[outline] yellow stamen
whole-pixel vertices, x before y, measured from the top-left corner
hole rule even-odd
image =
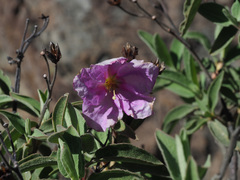
[[[119,83],[116,77],[117,76],[109,76],[105,81],[104,85],[105,85],[106,90],[110,91],[108,92],[113,92],[113,96],[112,99],[115,100],[116,98],[116,90],[118,87]]]
[[[116,98],[116,94],[114,89],[113,91],[113,95],[112,99],[115,100]]]

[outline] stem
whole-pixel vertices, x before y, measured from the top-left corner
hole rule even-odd
[[[157,20],[156,16],[151,15],[151,14],[140,5],[137,0],[136,0],[132,2],[135,3],[140,10],[144,13],[151,19],[155,21],[164,31],[168,33],[174,37],[182,43],[183,43],[185,47],[189,50],[192,55],[197,63],[198,63],[203,72],[205,73],[208,80],[211,81],[211,76],[207,70],[203,65],[200,58],[197,54],[193,49],[190,44],[187,44],[189,43],[178,34],[180,33],[176,33],[177,31],[176,32],[165,24]],[[170,22],[170,24],[174,25],[170,17],[168,15],[167,18]],[[133,13],[127,13],[131,15]],[[122,10],[124,9],[122,8],[121,8]],[[124,12],[126,12],[125,10]]]
[[[44,104],[44,105],[39,118],[39,122],[38,127],[40,127],[42,123],[44,116],[49,104],[51,101],[52,92],[53,88],[57,75],[57,64],[55,64],[55,70],[53,78],[53,80],[51,83],[46,76],[46,79],[45,77],[48,89],[48,97]],[[49,78],[50,80],[50,72],[49,65],[47,61],[47,59],[45,59],[47,63],[48,68]],[[44,54],[44,58],[46,58],[45,56]]]
[[[28,30],[29,24],[29,19],[26,19],[25,26],[21,42],[20,47],[17,51],[17,55],[16,60],[13,61],[11,57],[8,58],[8,60],[10,59],[9,63],[13,63],[13,62],[17,64],[15,76],[15,86],[12,92],[19,93],[20,88],[21,72],[21,64],[24,57],[24,54],[32,41],[38,36],[46,29],[49,22],[49,17],[47,16],[42,15],[42,19],[44,20],[44,23],[42,27],[38,32],[37,29],[37,25],[34,26],[34,29],[31,35],[26,39],[26,35]],[[17,110],[17,102],[18,101],[14,100],[13,105],[13,112],[16,112]]]
[[[145,16],[140,15],[132,13],[133,12],[130,12],[122,7],[123,6],[118,5],[120,6],[116,6],[118,7],[123,11],[128,14],[132,16],[137,17],[144,18]]]
[[[215,179],[220,180],[222,179],[227,169],[228,165],[230,162],[235,150],[234,150],[236,146],[239,134],[240,134],[240,127],[237,127],[233,132],[231,135],[231,138],[229,147],[227,151],[221,167],[220,170],[220,171],[215,177]],[[236,172],[235,175],[232,176],[236,176]],[[234,170],[233,170],[234,172],[236,171]]]

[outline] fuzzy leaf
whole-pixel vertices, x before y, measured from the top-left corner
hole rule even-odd
[[[137,164],[141,164],[158,165],[162,165],[162,163],[155,157],[144,150],[136,147],[132,145],[128,144],[114,144],[107,146],[100,149],[96,151],[95,155],[97,161],[116,161],[127,162]]]
[[[156,138],[158,146],[161,151],[162,154],[168,170],[170,174],[172,179],[177,180],[182,180],[180,175],[180,171],[177,160],[177,148],[175,142],[175,141],[173,138],[162,131],[161,130],[157,130],[156,133]]]
[[[209,88],[207,93],[208,97],[208,100],[209,108],[212,114],[213,112],[214,114],[214,111],[219,99],[219,93],[222,83],[224,75],[224,74],[223,70],[211,84]]]
[[[185,51],[184,52],[184,58],[183,56],[184,62],[184,68],[186,75],[187,78],[191,81],[198,86],[199,86],[197,74],[196,65],[192,56],[188,50],[187,50]]]
[[[218,121],[216,120],[214,121],[212,121],[208,123],[208,127],[211,133],[217,141],[221,143],[222,144],[227,147],[229,145],[230,139],[229,141],[229,136],[227,128]]]
[[[205,3],[201,4],[198,10],[199,13],[204,17],[210,21],[216,23],[220,23],[226,25],[231,23],[225,15],[224,16],[223,10],[225,7],[221,5],[216,3],[211,2],[209,3]]]
[[[200,180],[198,171],[198,167],[194,159],[191,157],[188,162],[186,170],[186,176],[184,180],[194,180],[192,179],[196,180]]]
[[[30,136],[28,136],[34,139],[41,140],[46,140],[48,137],[49,136],[43,133],[43,132],[38,129],[35,128],[33,134]]]
[[[1,114],[7,119],[11,122],[11,123],[16,129],[19,133],[24,134],[25,132],[25,123],[24,119],[17,115],[18,114],[8,112],[3,110],[0,110],[0,114]]]
[[[53,165],[57,165],[57,162],[55,158],[46,156],[42,156],[40,157],[36,157],[27,161],[26,161],[19,166],[22,173],[23,172],[34,170],[38,168],[51,166]]]
[[[191,32],[188,31],[184,36],[184,38],[189,39],[193,39],[197,41],[202,44],[204,48],[205,48],[208,52],[211,46],[211,43],[207,36],[199,32],[195,32],[191,31]]]
[[[12,97],[18,101],[19,102],[23,104],[33,112],[35,113],[34,115],[38,117],[40,114],[40,103],[36,100],[30,97],[22,95],[20,95],[16,93],[11,92],[10,95]]]
[[[201,95],[201,93],[197,85],[188,80],[183,74],[176,72],[168,70],[166,70],[161,74],[161,78],[164,79],[168,80],[177,84],[181,86],[187,90],[191,91],[194,95],[199,96]]]
[[[144,178],[137,174],[129,171],[123,170],[107,170],[109,171],[105,171],[100,173],[95,173],[91,174],[91,175],[88,180],[104,179],[108,180],[106,179],[112,180],[110,179],[129,180],[144,180]]]
[[[69,177],[73,180],[77,180],[79,179],[77,173],[74,162],[71,152],[69,148],[69,147],[66,142],[62,141],[59,137],[58,141],[59,139],[60,150],[61,148],[60,155],[60,160],[63,166]]]
[[[185,104],[177,107],[176,107],[170,111],[168,113],[165,117],[163,123],[163,131],[167,133],[170,133],[175,123],[175,121],[177,121],[183,118],[190,113],[196,109],[196,107],[191,105]]]
[[[13,100],[9,95],[1,94],[0,97],[0,109],[3,109],[12,107],[12,104]]]
[[[233,26],[231,25],[227,27],[223,27],[218,36],[217,35],[217,39],[215,40],[213,45],[212,46],[210,53],[214,55],[215,54],[216,54],[226,47],[226,46],[230,44],[238,30]]]
[[[158,54],[155,48],[154,44],[154,40],[153,35],[149,33],[142,30],[139,30],[138,33],[138,35],[140,38],[149,48],[157,57],[158,55]]]
[[[191,24],[196,14],[201,3],[201,0],[185,0],[183,12],[184,16],[184,20],[183,21],[180,25],[180,31],[182,35],[184,35]]]
[[[9,77],[4,74],[2,70],[0,70],[0,85],[1,83],[0,89],[1,90],[4,92],[2,93],[9,95],[9,93],[11,90],[11,81]],[[0,90],[0,93],[2,92]]]
[[[54,131],[56,132],[57,131],[56,126],[59,125],[63,126],[64,124],[64,117],[67,105],[68,98],[68,94],[66,94],[60,98],[56,104],[53,112],[52,122]]]
[[[160,61],[165,63],[169,67],[174,69],[175,68],[171,57],[168,49],[165,43],[158,34],[155,34],[153,37],[154,49],[156,50],[157,56],[160,60]]]
[[[231,8],[232,15],[238,20],[236,21],[240,21],[240,4],[239,0],[236,0],[233,4]]]

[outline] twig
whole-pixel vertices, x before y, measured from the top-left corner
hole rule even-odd
[[[4,162],[9,169],[16,173],[16,174],[20,180],[23,180],[23,178],[19,169],[18,163],[16,157],[16,153],[12,138],[9,130],[8,125],[6,122],[5,124],[1,118],[0,121],[0,122],[4,128],[7,133],[9,140],[13,151],[14,152],[10,153],[5,143],[1,134],[0,132],[0,141],[2,145],[2,146],[9,157],[13,165],[13,166],[10,165],[4,156],[2,152],[2,150],[1,148],[0,155],[1,157]]]
[[[54,83],[55,85],[55,82],[57,74],[57,64],[55,64],[55,70],[53,78],[53,80],[51,83],[50,79],[50,71],[48,66],[49,76],[49,77],[45,76],[43,76],[46,81],[48,89],[48,96],[46,101],[45,102],[39,118],[39,123],[38,127],[40,127],[42,123],[44,116],[49,104],[51,101],[52,94]],[[45,54],[44,57],[45,58],[46,58]]]
[[[23,60],[24,56],[24,54],[32,41],[37,37],[47,28],[49,21],[49,17],[42,14],[41,19],[43,20],[43,24],[42,28],[38,31],[37,32],[38,26],[36,25],[35,24],[34,29],[31,35],[26,39],[26,35],[28,30],[29,23],[29,19],[26,19],[25,28],[23,34],[22,40],[20,46],[20,48],[16,50],[17,55],[15,59],[15,61],[13,58],[9,57],[7,58],[10,64],[17,64],[15,76],[15,85],[12,92],[19,93],[20,88],[21,72],[21,64]],[[14,100],[13,105],[13,112],[16,112],[17,110],[17,102],[18,101]]]
[[[156,16],[152,15],[139,4],[137,0],[131,0],[132,2],[136,4],[136,5],[143,13],[147,15],[148,18],[153,20],[166,32],[170,34],[182,43],[183,43],[186,48],[190,51],[195,60],[199,65],[203,72],[205,73],[208,80],[211,81],[211,76],[207,70],[202,63],[200,58],[187,41],[179,35],[178,31],[174,32],[176,31],[170,28],[170,27],[163,23],[158,20]],[[175,27],[172,21],[170,17],[166,15],[169,22]],[[130,13],[127,14],[131,15]],[[123,9],[125,8],[120,8]],[[124,12],[126,12],[125,10]],[[177,28],[173,28],[175,29]]]
[[[229,147],[226,154],[221,167],[220,170],[220,172],[216,175],[215,175],[214,179],[217,180],[221,180],[223,177],[226,171],[229,164],[234,153],[234,150],[236,146],[239,134],[240,134],[240,127],[237,127],[233,132],[231,136],[231,138],[230,142]]]

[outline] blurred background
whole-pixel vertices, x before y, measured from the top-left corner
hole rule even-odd
[[[52,107],[59,97],[68,92],[70,101],[80,100],[72,87],[72,81],[75,75],[79,73],[80,69],[103,60],[121,56],[121,49],[127,42],[139,48],[139,54],[136,59],[143,59],[146,61],[155,61],[156,57],[140,39],[137,34],[139,29],[153,33],[159,33],[169,47],[172,38],[151,20],[144,18],[138,18],[128,15],[118,8],[110,5],[104,0],[73,0],[69,1],[63,0],[54,0],[50,1],[46,0],[0,0],[0,67],[12,80],[14,85],[15,65],[8,65],[7,56],[15,57],[20,44],[25,25],[26,18],[30,18],[29,35],[32,31],[33,27],[36,23],[40,28],[42,24],[40,17],[42,14],[50,16],[50,21],[48,27],[39,38],[35,39],[26,52],[22,65],[20,93],[26,95],[37,98],[37,89],[46,90],[46,85],[42,75],[47,72],[44,60],[40,55],[41,50],[48,47],[50,41],[59,44],[62,53],[62,57],[61,61],[58,65],[59,69],[56,83],[54,87]],[[154,107],[154,115],[146,120],[142,126],[136,132],[139,140],[132,141],[132,143],[147,150],[157,156],[161,156],[155,142],[154,133],[156,128],[160,128],[165,115],[170,110],[176,106],[183,103],[179,97],[166,90],[163,90],[154,94],[157,98]],[[206,159],[208,153],[220,158],[213,158],[213,168],[207,174],[216,173],[221,161],[221,151],[218,150],[217,145],[209,133],[206,128],[202,128],[193,136],[191,145],[193,154],[198,164],[203,164]],[[184,0],[169,0],[164,1],[169,14],[177,28],[183,19],[182,13]],[[197,15],[190,29],[200,31],[212,39],[214,32],[214,26],[198,14]],[[156,10],[153,5],[155,1],[151,0],[139,0],[139,3],[151,13],[164,21]],[[122,5],[131,12],[141,14],[134,4],[126,0],[122,0]],[[198,49],[201,57],[201,49],[198,44],[193,42],[194,48]],[[224,5],[233,1],[217,1]]]

